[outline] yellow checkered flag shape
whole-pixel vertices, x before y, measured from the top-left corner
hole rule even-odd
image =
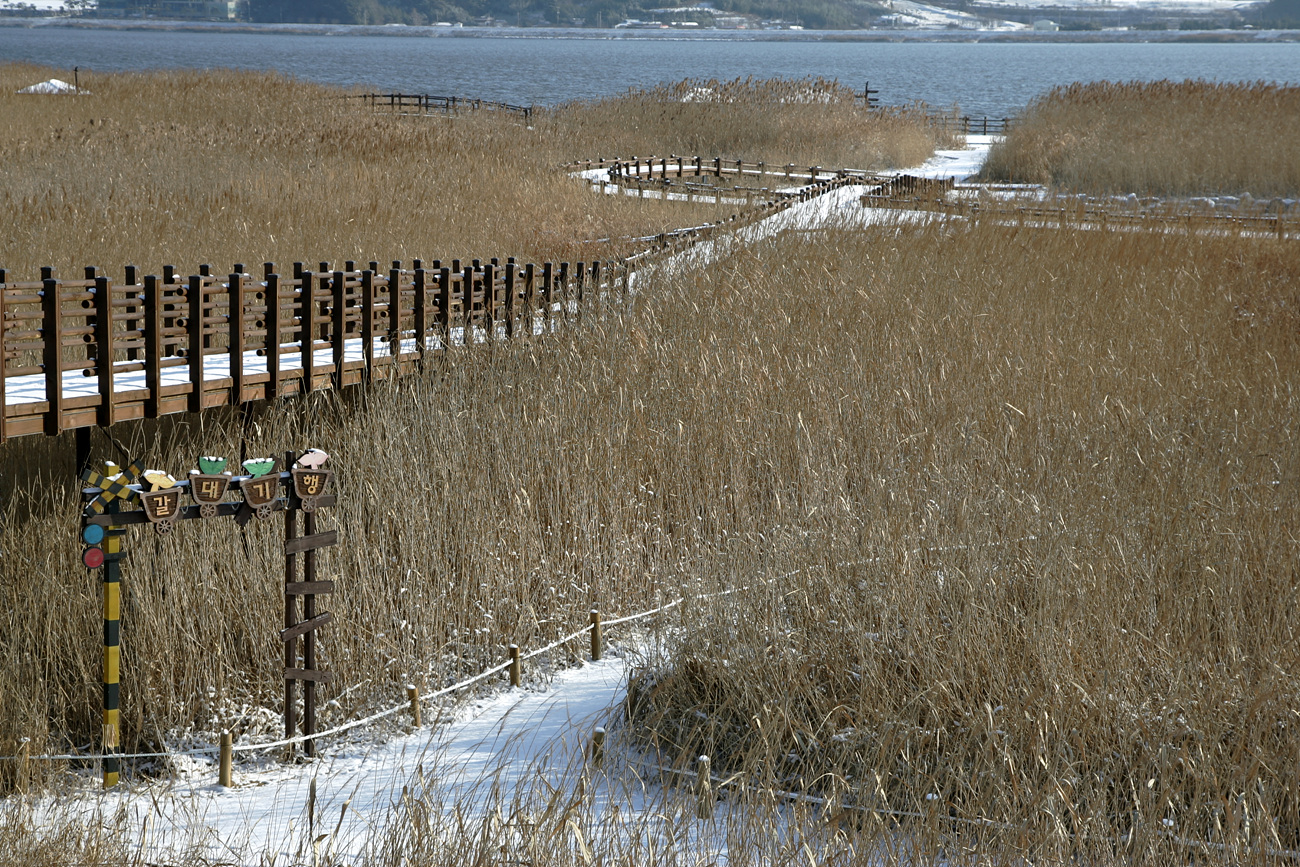
[[[89,505],[89,511],[101,515],[110,502],[115,499],[130,500],[136,496],[136,492],[128,487],[137,480],[144,467],[138,460],[130,464],[124,472],[114,478],[110,478],[96,471],[88,469],[80,476],[86,483],[103,491]]]

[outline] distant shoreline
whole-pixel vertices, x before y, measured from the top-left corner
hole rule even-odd
[[[36,18],[0,18],[0,27],[36,29],[51,28],[284,35],[401,37],[406,38],[482,38],[705,41],[750,42],[830,42],[891,43],[914,42],[958,43],[1196,43],[1263,44],[1300,42],[1300,30],[1222,30],[1202,31],[1160,30],[1042,31],[970,30],[716,30],[581,28],[556,28],[336,25],[288,23],[280,24],[179,20]]]

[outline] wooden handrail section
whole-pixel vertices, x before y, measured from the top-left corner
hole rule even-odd
[[[419,369],[429,355],[455,347],[549,332],[557,319],[577,317],[580,307],[601,303],[626,285],[617,266],[608,269],[599,262],[534,266],[513,262],[415,262],[404,268],[402,263],[311,267],[296,262],[286,275],[267,262],[256,276],[238,264],[226,277],[205,266],[187,278],[168,267],[163,274],[142,276],[131,266],[119,282],[90,267],[82,279],[62,279],[47,267],[39,280],[15,281],[0,269],[0,398],[4,406],[0,439],[35,434],[55,435],[66,430],[213,408],[390,378]]]

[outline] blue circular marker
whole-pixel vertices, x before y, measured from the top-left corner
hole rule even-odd
[[[89,544],[95,545],[101,542],[105,536],[105,530],[101,525],[93,524],[89,524],[83,529],[82,536],[84,541]]]

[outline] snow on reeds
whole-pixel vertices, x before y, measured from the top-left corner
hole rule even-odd
[[[1220,83],[1201,81],[1097,82],[1059,87],[1034,100],[1001,144],[994,146],[982,175],[986,180],[1040,183],[1066,190],[1098,194],[1135,193],[1143,195],[1210,195],[1295,196],[1300,193],[1300,87],[1266,83]]]

